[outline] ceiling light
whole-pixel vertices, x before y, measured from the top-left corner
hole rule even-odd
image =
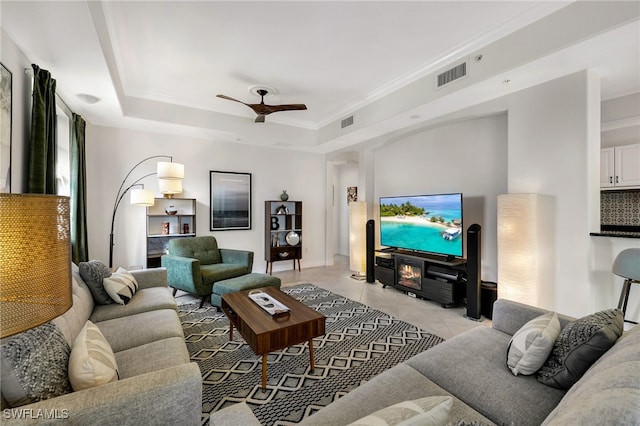
[[[98,103],[101,99],[95,96],[88,94],[83,94],[85,93],[81,94],[78,94],[77,97],[82,101],[87,104],[93,104]]]

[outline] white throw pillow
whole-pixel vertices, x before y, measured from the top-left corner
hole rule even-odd
[[[78,391],[114,381],[117,381],[119,377],[118,369],[114,353],[98,327],[88,320],[76,338],[74,342],[69,360],[69,379],[74,391]]]
[[[555,312],[550,312],[533,319],[521,327],[513,336],[508,346],[507,365],[514,375],[530,375],[536,373],[543,365],[549,356],[552,350],[556,339],[560,333],[561,329],[559,320]]]
[[[442,426],[447,424],[449,413],[452,407],[453,402],[453,398],[449,396],[432,396],[410,401],[404,401],[379,410],[352,423],[348,426],[408,426],[412,425],[419,426]]]
[[[127,304],[131,299],[138,289],[138,284],[135,278],[129,272],[122,268],[118,268],[118,270],[109,277],[103,278],[103,285],[107,293],[114,302],[123,305]]]

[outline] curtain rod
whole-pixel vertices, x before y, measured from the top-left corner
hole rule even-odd
[[[59,93],[55,93],[56,101],[60,103],[61,104],[60,106],[68,117],[71,119],[73,116],[73,112],[69,106],[67,104],[58,94]],[[24,68],[25,74],[26,74],[33,78],[33,69],[31,68]]]

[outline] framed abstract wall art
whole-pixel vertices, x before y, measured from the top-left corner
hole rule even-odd
[[[210,171],[210,231],[233,230],[246,230],[251,229],[251,173],[246,173],[215,171]]]
[[[12,119],[12,74],[4,65],[0,63],[0,193],[11,193],[11,141]]]

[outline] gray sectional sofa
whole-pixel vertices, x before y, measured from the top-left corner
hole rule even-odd
[[[578,382],[567,391],[547,386],[539,382],[535,376],[513,375],[506,365],[507,349],[511,336],[530,320],[547,312],[537,308],[505,300],[498,300],[494,305],[492,327],[478,327],[454,337],[386,371],[305,419],[301,424],[338,426],[351,423],[380,409],[407,400],[412,400],[429,396],[453,396],[453,404],[449,417],[449,424],[514,425],[518,426],[539,425],[640,425],[640,326],[636,326],[622,335],[610,349],[591,366]],[[572,320],[568,316],[558,315],[562,326]]]
[[[96,325],[113,350],[119,372],[119,380],[86,389],[65,394],[12,409],[5,398],[7,390],[5,359],[3,363],[3,384],[2,393],[3,423],[46,423],[51,420],[58,420],[65,424],[80,425],[132,425],[149,424],[200,425],[202,401],[201,375],[197,364],[190,362],[175,301],[167,285],[166,269],[162,268],[136,271],[131,271],[140,288],[126,305],[113,304],[101,305],[95,304],[90,291],[80,275],[77,266],[73,265],[73,305],[71,309],[51,322],[60,330],[70,347],[88,319]]]

